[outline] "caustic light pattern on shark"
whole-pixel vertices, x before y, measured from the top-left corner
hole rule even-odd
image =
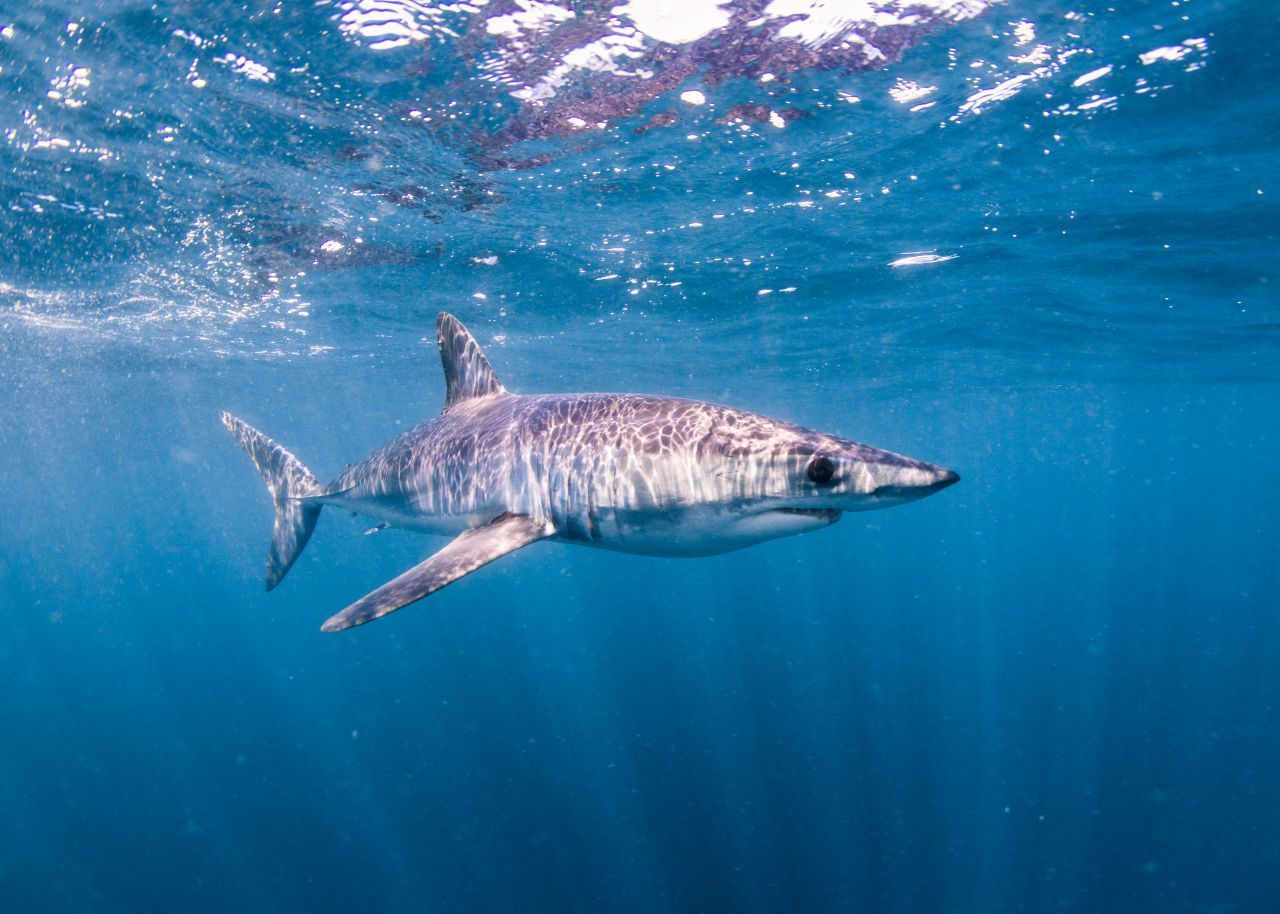
[[[447,388],[444,412],[394,439],[324,486],[292,453],[226,411],[220,417],[252,459],[270,489],[276,512],[266,578],[268,591],[280,583],[308,541],[323,506],[332,505],[372,517],[383,524],[456,537],[440,551],[325,621],[323,631],[337,631],[368,622],[420,599],[501,556],[544,538],[639,554],[671,556],[711,555],[831,525],[845,512],[889,507],[924,497],[959,480],[951,470],[752,413],[687,399],[627,394],[515,395],[503,388],[475,339],[453,315],[440,313],[436,329]]]

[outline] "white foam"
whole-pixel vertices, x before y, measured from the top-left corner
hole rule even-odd
[[[1110,65],[1108,65],[1091,71],[1079,77],[1072,82],[1072,87],[1078,87],[1087,84],[1110,74],[1114,68]]]
[[[612,10],[613,14],[629,18],[640,32],[658,41],[670,44],[685,44],[694,42],[727,25],[731,18],[731,12],[723,8],[729,0],[629,0]]]
[[[955,259],[959,255],[940,255],[934,252],[908,252],[887,264],[891,267],[902,267],[946,262]]]

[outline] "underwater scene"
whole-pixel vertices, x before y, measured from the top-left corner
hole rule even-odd
[[[1273,0],[333,0],[222,2],[0,0],[0,883],[1,912],[891,912],[895,914],[1273,914],[1280,910],[1280,13]]]

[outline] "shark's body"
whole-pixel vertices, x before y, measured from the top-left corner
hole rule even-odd
[[[441,314],[437,331],[449,394],[442,414],[401,435],[323,486],[290,453],[228,413],[222,418],[259,467],[276,501],[277,517],[268,567],[268,590],[278,584],[306,543],[322,505],[333,505],[372,517],[384,524],[457,537],[440,552],[325,622],[326,631],[356,626],[421,598],[501,555],[543,538],[647,555],[692,556],[718,554],[773,538],[829,526],[845,511],[886,507],[925,496],[958,480],[950,470],[751,413],[692,400],[625,394],[515,395],[503,389],[473,338],[453,316]]]

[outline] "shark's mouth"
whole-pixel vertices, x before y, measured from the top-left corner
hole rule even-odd
[[[840,519],[843,512],[838,509],[817,509],[795,508],[779,508],[773,509],[780,513],[810,517],[816,520],[822,520],[828,523],[834,523]]]

